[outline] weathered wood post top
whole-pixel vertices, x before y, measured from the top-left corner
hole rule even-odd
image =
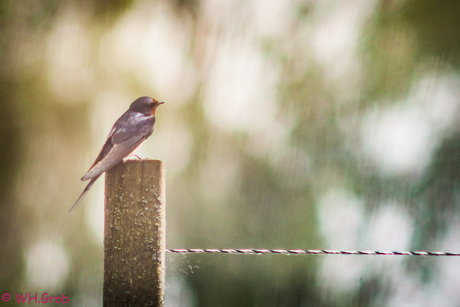
[[[103,305],[112,307],[125,306],[164,306],[165,250],[165,165],[163,160],[128,160],[118,165],[106,172],[105,191],[104,259]]]

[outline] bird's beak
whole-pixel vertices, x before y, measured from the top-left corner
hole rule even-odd
[[[158,102],[153,108],[151,112],[152,115],[155,115],[156,109],[159,105],[164,104],[164,102]]]

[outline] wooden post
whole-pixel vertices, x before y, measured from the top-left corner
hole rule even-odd
[[[165,250],[165,169],[164,162],[160,160],[127,160],[106,172],[105,191],[104,259],[103,306],[117,307],[122,306],[164,306]]]

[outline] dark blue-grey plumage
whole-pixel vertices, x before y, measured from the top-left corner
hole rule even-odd
[[[133,102],[128,110],[117,120],[112,128],[106,141],[95,161],[89,170],[81,179],[82,181],[91,180],[88,184],[69,212],[74,209],[99,177],[106,171],[119,163],[133,152],[137,148],[152,134],[155,122],[155,112],[157,107],[164,102],[159,102],[152,98],[148,97],[140,97]]]

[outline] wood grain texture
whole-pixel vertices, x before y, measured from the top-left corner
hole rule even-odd
[[[165,250],[165,166],[162,160],[128,160],[117,165],[106,173],[105,192],[104,259],[104,273],[103,306],[164,306]]]

